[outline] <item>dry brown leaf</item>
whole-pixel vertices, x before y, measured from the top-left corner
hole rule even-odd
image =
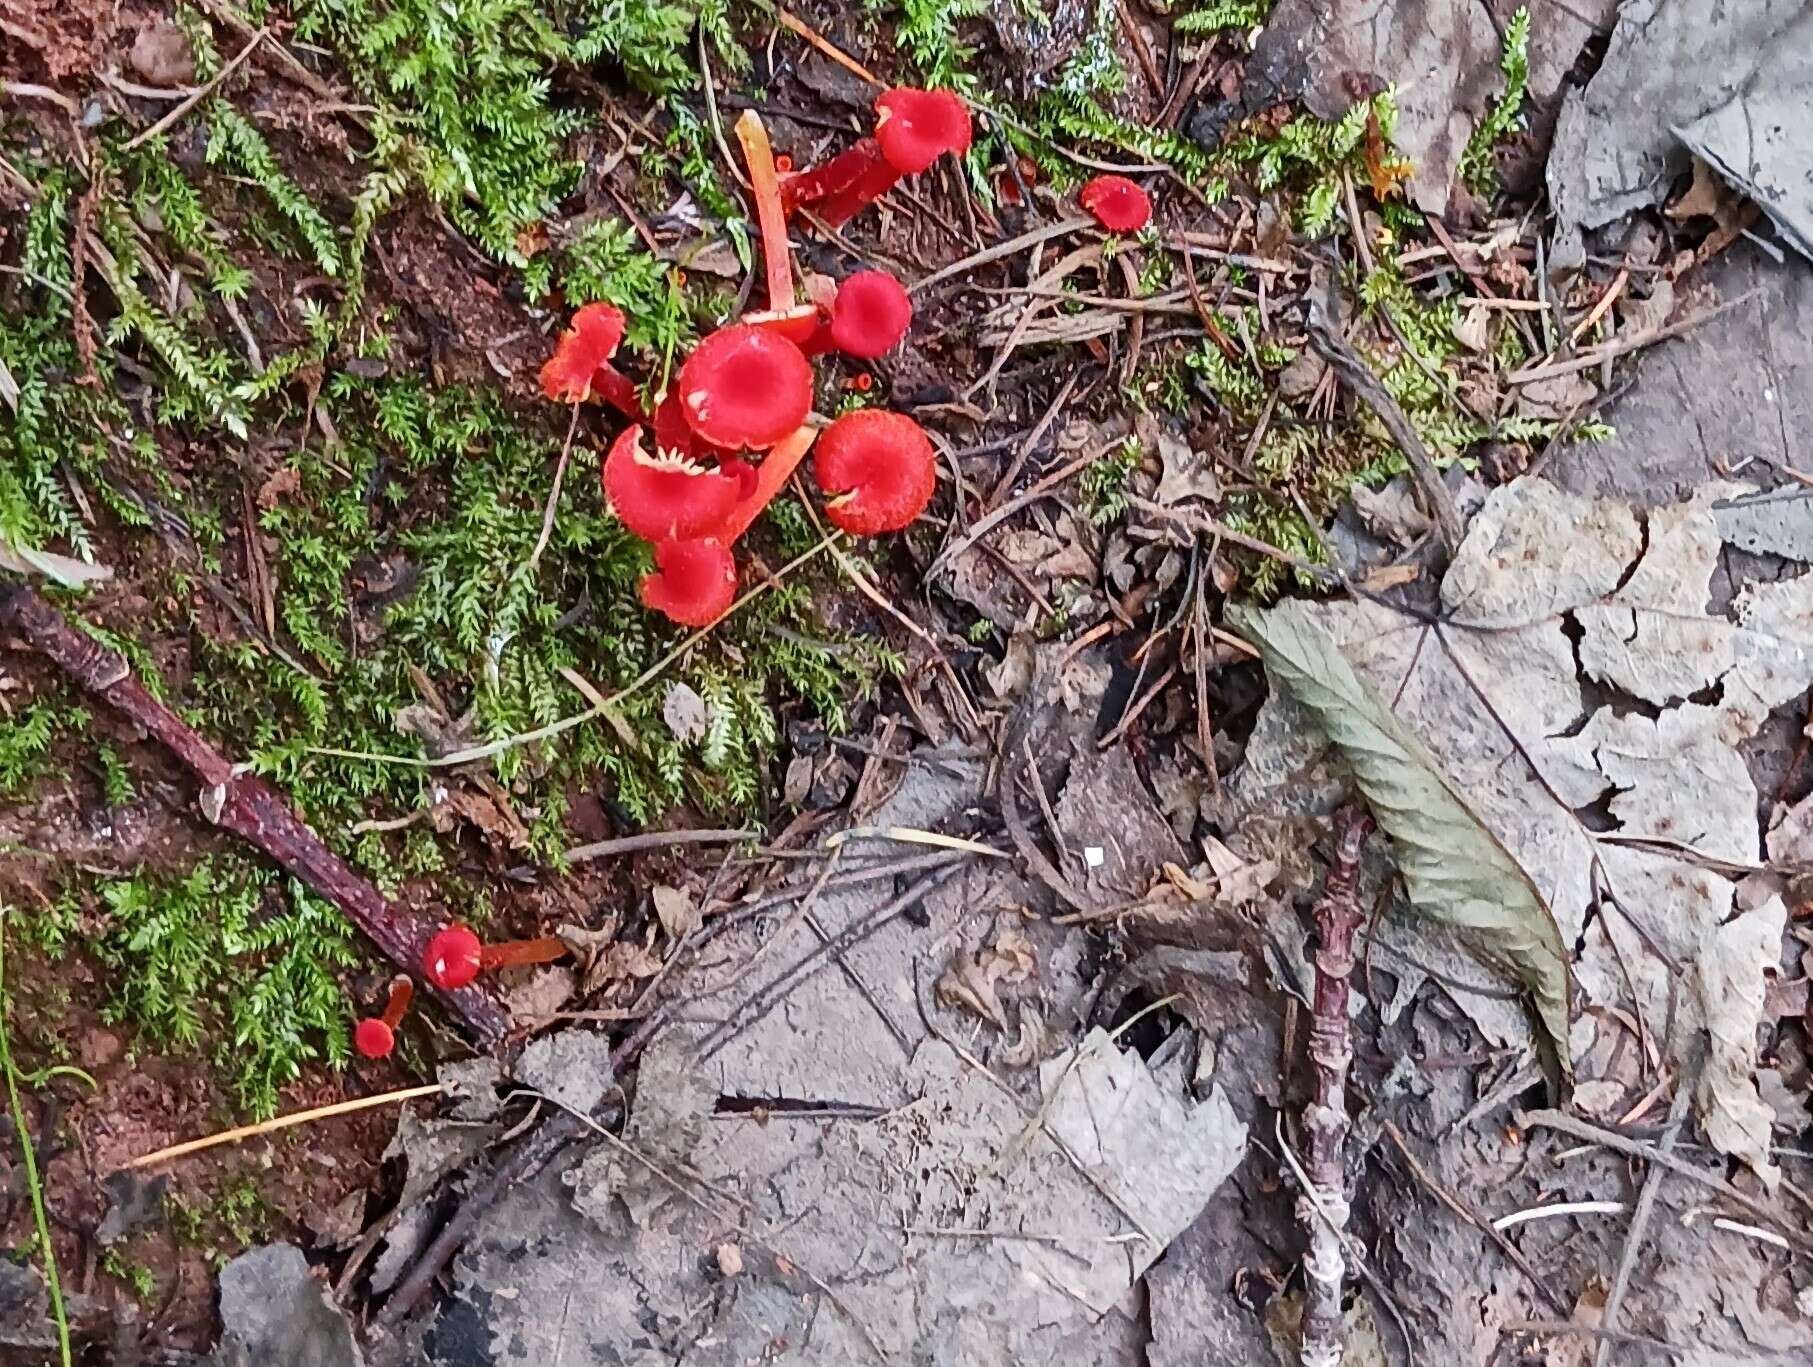
[[[984,948],[973,955],[959,955],[937,981],[935,989],[938,999],[945,1004],[963,1006],[1005,1031],[1006,1019],[998,991],[999,986],[1020,984],[1030,980],[1037,973],[1037,958],[1031,942],[1022,932],[1010,928],[999,935],[994,945]]]
[[[671,939],[680,940],[697,928],[701,919],[701,913],[692,896],[682,889],[666,886],[655,886],[650,893],[658,919]]]

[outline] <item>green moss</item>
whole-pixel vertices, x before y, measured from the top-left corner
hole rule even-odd
[[[1492,153],[1499,143],[1522,128],[1522,107],[1527,91],[1529,68],[1530,13],[1521,6],[1506,25],[1500,64],[1506,82],[1505,87],[1491,109],[1475,128],[1463,152],[1458,169],[1463,182],[1478,193],[1489,194],[1497,187],[1497,175]]]
[[[303,1063],[317,1059],[339,1064],[347,1057],[351,1013],[337,975],[357,962],[350,931],[336,911],[297,885],[233,859],[203,860],[183,878],[165,881],[146,875],[103,882],[98,889],[112,924],[94,950],[115,972],[108,1017],[131,1024],[147,1043],[176,1050],[207,1048],[242,1106],[259,1119],[275,1113],[279,1089],[298,1078]]]

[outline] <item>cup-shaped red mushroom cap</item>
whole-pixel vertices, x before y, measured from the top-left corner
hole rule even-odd
[[[482,946],[476,934],[467,927],[455,925],[444,928],[431,938],[423,954],[423,975],[436,987],[445,990],[455,990],[471,983],[480,971]]]
[[[1079,203],[1105,227],[1113,232],[1126,233],[1139,231],[1149,223],[1151,216],[1151,203],[1146,193],[1139,185],[1123,176],[1109,174],[1096,177],[1084,185],[1079,194]]]
[[[864,271],[849,276],[840,285],[833,308],[830,329],[831,340],[838,351],[862,359],[875,359],[893,349],[906,334],[913,316],[912,304],[905,288],[893,275],[883,271]]]
[[[678,373],[677,389],[687,420],[701,439],[724,450],[761,449],[772,445],[799,427],[811,409],[813,378],[810,364],[795,343],[771,329],[734,324],[714,332],[702,340]]]
[[[643,603],[681,625],[695,628],[707,626],[721,617],[734,601],[737,585],[735,562],[729,549],[714,539],[667,541],[655,546],[656,571],[641,580],[640,592]]]
[[[814,451],[816,479],[829,498],[826,511],[833,524],[856,535],[871,535],[898,530],[910,524],[929,503],[936,484],[935,454],[927,435],[912,418],[888,410],[867,409],[850,412],[833,421],[820,436]]]
[[[592,394],[594,377],[612,358],[621,342],[625,327],[624,315],[609,303],[595,302],[581,307],[558,340],[553,354],[542,368],[540,378],[545,397],[562,402],[582,401]]]
[[[608,501],[628,530],[651,542],[694,537],[721,525],[739,496],[739,481],[703,467],[679,452],[658,452],[652,455],[643,450],[641,427],[632,426],[617,436],[604,462],[603,483]]]
[[[353,1041],[355,1049],[363,1057],[375,1059],[387,1057],[394,1049],[394,1032],[391,1026],[380,1018],[362,1018],[356,1023]]]
[[[903,87],[888,90],[876,99],[877,121],[874,134],[888,162],[898,172],[909,175],[924,172],[946,151],[961,155],[970,150],[972,126],[968,107],[950,90],[926,90]]]

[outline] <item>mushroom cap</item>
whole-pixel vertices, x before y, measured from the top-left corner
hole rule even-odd
[[[432,936],[423,954],[423,973],[430,983],[443,990],[455,990],[471,983],[480,972],[482,947],[477,935],[466,926],[455,925],[444,928]]]
[[[540,378],[544,396],[560,402],[581,401],[592,395],[594,377],[599,369],[607,364],[621,343],[625,327],[624,315],[609,303],[595,302],[580,308],[558,340],[553,354],[542,368]]]
[[[968,108],[953,91],[900,87],[888,90],[878,97],[875,105],[878,115],[874,134],[889,164],[901,174],[917,174],[927,170],[945,151],[961,155],[969,150],[973,131]]]
[[[1146,193],[1138,184],[1120,175],[1107,174],[1096,177],[1085,184],[1079,193],[1079,203],[1106,228],[1119,233],[1135,232],[1145,227],[1151,219],[1151,203]]]
[[[665,541],[655,546],[656,571],[642,578],[639,592],[645,605],[683,626],[698,628],[712,624],[730,607],[736,595],[737,579],[734,560],[728,548],[714,539]]]
[[[376,1059],[388,1056],[394,1048],[394,1030],[380,1018],[371,1017],[361,1019],[356,1023],[353,1042],[358,1053],[364,1057]]]
[[[811,408],[813,380],[811,366],[796,344],[773,330],[740,324],[722,328],[702,340],[680,370],[676,386],[689,424],[703,441],[727,450],[768,448],[800,426]]]
[[[782,310],[743,314],[741,321],[743,325],[762,328],[779,334],[803,349],[810,343],[820,327],[819,310],[815,304],[809,302]]]
[[[835,525],[856,535],[871,535],[898,530],[910,524],[929,503],[936,484],[935,454],[927,436],[914,419],[889,410],[865,409],[849,412],[832,422],[818,438],[813,461],[819,486],[830,496],[826,513]]]
[[[614,440],[603,466],[603,484],[607,499],[625,526],[636,535],[651,542],[699,536],[721,524],[737,501],[739,481],[697,464],[684,454],[668,451],[649,456],[642,447],[642,427],[629,426]]]
[[[862,359],[877,359],[898,345],[910,326],[913,314],[912,304],[906,289],[896,277],[886,271],[865,271],[853,274],[841,282],[833,309],[830,330],[832,342],[840,352]]]

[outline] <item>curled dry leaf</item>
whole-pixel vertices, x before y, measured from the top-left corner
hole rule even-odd
[[[1028,981],[1037,973],[1037,958],[1030,940],[1020,930],[1008,929],[1001,933],[994,944],[971,955],[959,954],[937,981],[935,989],[939,1001],[945,1004],[964,1007],[1004,1030],[1008,1026],[998,990],[1001,985],[1014,986]]]
[[[651,892],[651,899],[661,925],[670,937],[676,940],[682,939],[700,924],[701,913],[692,896],[682,889],[666,886],[655,886]]]

